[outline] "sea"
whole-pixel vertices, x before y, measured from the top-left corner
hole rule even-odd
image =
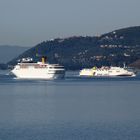
[[[140,140],[140,76],[134,77],[130,77],[102,78],[104,77],[83,78],[78,76],[78,72],[67,72],[65,79],[59,80],[19,80],[12,76],[10,76],[8,71],[0,71],[0,140]]]

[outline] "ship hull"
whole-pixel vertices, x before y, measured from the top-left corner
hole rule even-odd
[[[63,70],[52,70],[50,71],[46,69],[21,69],[19,70],[13,69],[12,72],[18,79],[47,79],[45,80],[54,79],[60,79],[64,78],[65,74],[65,71]]]

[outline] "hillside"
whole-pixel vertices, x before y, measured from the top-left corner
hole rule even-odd
[[[138,59],[138,60],[131,64],[130,65],[131,67],[135,67],[139,69],[140,69],[140,59]]]
[[[38,61],[42,55],[44,55],[48,57],[49,64],[50,63],[58,63],[65,66],[66,69],[80,69],[86,67],[91,67],[95,65],[99,67],[103,65],[111,65],[122,66],[124,62],[128,65],[135,62],[136,60],[140,59],[140,26],[136,26],[138,27],[131,27],[114,31],[100,36],[89,37],[89,36],[84,37],[80,36],[76,36],[68,38],[58,38],[56,39],[43,42],[30,49],[26,51],[18,57],[9,62],[8,63],[8,64],[13,65],[17,63],[17,60],[22,58],[23,57],[30,57],[34,58],[35,61]]]
[[[12,59],[16,57],[25,51],[29,49],[29,47],[25,47],[15,46],[1,45],[0,46],[0,63],[6,63]]]

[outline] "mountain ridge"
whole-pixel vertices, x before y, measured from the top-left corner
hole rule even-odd
[[[18,57],[18,55],[19,55],[31,47],[25,47],[13,45],[0,45],[0,63],[6,63],[12,59],[16,57]]]
[[[58,63],[65,66],[66,69],[71,69],[73,70],[80,69],[85,67],[90,68],[88,67],[93,67],[94,65],[99,67],[103,65],[109,66],[111,65],[122,66],[124,62],[128,65],[129,65],[140,59],[140,26],[134,26],[136,27],[131,27],[115,30],[111,32],[104,34],[100,36],[75,36],[67,38],[58,38],[51,40],[42,42],[31,48],[12,60],[8,62],[8,65],[14,65],[16,64],[18,59],[20,59],[24,57],[31,57],[36,61],[40,60],[40,57],[45,55],[46,56],[48,57],[48,61],[51,63]],[[39,57],[35,57],[38,55]]]

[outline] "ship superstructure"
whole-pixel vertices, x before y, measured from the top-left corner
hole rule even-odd
[[[132,71],[130,71],[125,68],[118,67],[114,67],[110,66],[112,67],[108,67],[102,66],[104,67],[98,68],[94,67],[90,69],[82,69],[79,74],[81,76],[136,76],[134,72]]]
[[[52,64],[46,63],[46,61],[45,57],[42,57],[42,61],[40,62],[34,63],[25,59],[27,61],[22,61],[16,65],[12,71],[11,71],[17,78],[24,79],[53,79],[64,78],[65,74],[65,70],[63,66],[61,66],[58,64]]]

